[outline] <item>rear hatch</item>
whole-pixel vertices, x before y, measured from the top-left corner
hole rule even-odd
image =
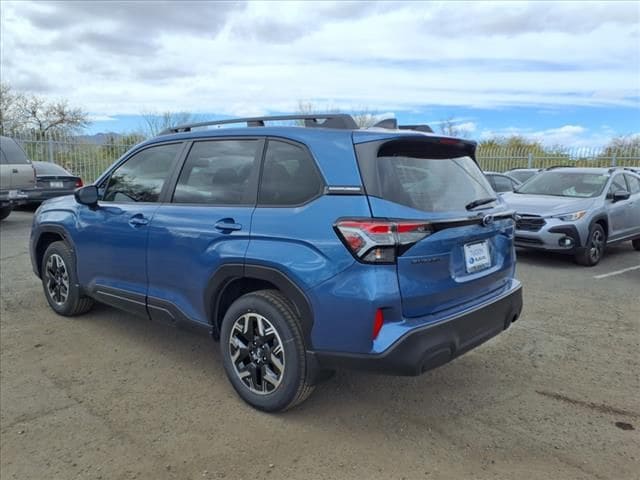
[[[401,239],[404,231],[412,231],[414,236],[401,240],[396,252],[396,262],[404,317],[415,317],[432,314],[473,302],[504,288],[513,274],[515,256],[513,246],[513,218],[493,190],[473,159],[475,143],[431,136],[421,135],[400,137],[356,144],[357,156],[373,217],[394,222],[397,238]]]

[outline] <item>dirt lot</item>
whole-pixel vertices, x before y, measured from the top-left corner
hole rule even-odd
[[[333,478],[436,479],[486,478],[567,479],[623,479],[640,478],[640,268],[597,280],[594,276],[640,265],[640,256],[628,243],[612,248],[602,264],[592,269],[576,266],[568,259],[523,252],[519,257],[519,275],[525,286],[524,315],[507,332],[444,367],[415,378],[397,378],[342,372],[320,387],[304,405],[283,415],[268,415],[254,411],[239,400],[223,375],[217,346],[203,333],[161,326],[103,306],[81,318],[69,319],[57,316],[47,307],[38,279],[31,272],[27,247],[31,213],[15,212],[1,225],[0,474],[1,479],[174,479],[238,478],[329,479]]]

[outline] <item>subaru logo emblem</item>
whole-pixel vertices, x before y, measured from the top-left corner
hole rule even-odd
[[[487,215],[483,217],[482,222],[483,226],[488,226],[494,223],[494,219],[493,215]]]

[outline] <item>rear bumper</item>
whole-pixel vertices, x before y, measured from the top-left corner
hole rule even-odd
[[[327,352],[312,352],[319,368],[332,369],[356,369],[379,373],[398,375],[417,375],[446,363],[497,335],[504,330],[519,317],[522,309],[522,288],[519,282],[511,290],[479,307],[434,324],[418,328],[406,334],[381,354],[358,354]]]
[[[23,191],[19,190],[4,190],[0,192],[0,206],[4,207],[5,206],[10,205],[14,206],[24,204],[27,200],[27,195]]]

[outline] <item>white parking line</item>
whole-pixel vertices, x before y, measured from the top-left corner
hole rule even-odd
[[[640,265],[630,267],[605,274],[597,275],[592,278],[599,279],[600,279],[612,276],[617,275],[628,272],[629,271],[640,269]]]

